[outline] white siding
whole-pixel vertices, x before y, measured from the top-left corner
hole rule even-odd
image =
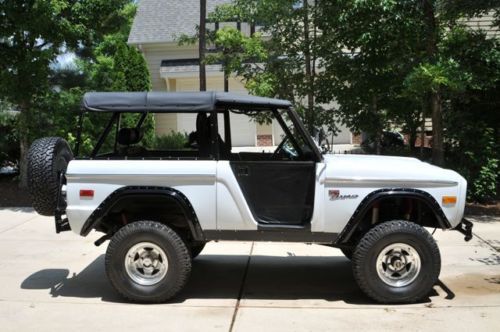
[[[162,60],[180,59],[192,59],[198,57],[198,51],[196,46],[180,46],[176,43],[165,43],[161,44],[139,44],[137,45],[144,54],[151,77],[152,87],[153,91],[199,91],[199,81],[197,73],[189,73],[194,76],[172,78],[168,79],[169,85],[166,79],[161,77],[161,64]],[[259,125],[254,122],[248,120],[248,116],[232,114],[231,119],[232,125],[231,130],[232,146],[255,146],[257,142],[257,132],[266,131],[264,128],[259,129]],[[184,132],[189,133],[195,130],[195,115],[181,114],[158,114],[155,116],[156,126],[156,134],[161,135],[168,134],[172,131]],[[223,78],[222,73],[210,73],[207,78],[207,90],[219,91],[223,91]],[[333,144],[351,144],[351,132],[342,125],[340,133],[333,139]],[[230,91],[238,93],[247,94],[245,87],[239,79],[230,78]],[[281,141],[281,137],[283,132],[278,123],[273,123],[272,127],[273,141],[274,145],[278,145]],[[223,138],[223,127],[220,126],[221,135]]]
[[[165,44],[145,44],[139,46],[145,57],[151,77],[153,91],[167,91],[167,86],[165,80],[160,77],[160,69],[162,60],[177,59],[184,59],[197,58],[198,54],[197,50],[194,46],[184,47],[179,46],[175,43],[167,43]]]
[[[165,80],[160,77],[161,60],[184,58],[192,58],[197,57],[197,51],[192,47],[181,47],[174,43],[166,43],[164,44],[150,44],[138,45],[139,48],[143,53],[145,57],[150,74],[152,85],[152,91],[167,91],[167,85]],[[177,131],[177,115],[173,114],[155,114],[156,132],[159,135],[163,135],[168,134],[172,131]]]
[[[495,19],[494,16],[494,12],[490,12],[489,14],[481,17],[476,17],[465,20],[464,21],[467,26],[473,29],[479,29],[485,31],[488,37],[493,38],[498,38],[500,35],[500,29],[496,26],[493,25]]]
[[[244,115],[231,114],[231,138],[233,146],[254,146],[256,143],[256,123],[248,121],[248,117]],[[189,133],[195,130],[195,125],[196,115],[186,114],[179,114],[177,118],[177,131]],[[197,77],[190,77],[188,78],[180,78],[176,79],[176,91],[198,91],[199,82]],[[221,74],[216,76],[211,76],[207,78],[207,90],[219,91],[223,91],[223,78]],[[230,78],[230,91],[243,94],[247,94],[246,90],[241,82],[234,78]],[[220,123],[219,128],[220,136],[224,138],[223,120],[220,116],[219,119]]]
[[[336,125],[338,126],[340,131],[339,130],[338,135],[333,137],[333,142],[330,140],[331,134],[329,138],[328,138],[331,144],[351,144],[352,142],[352,135],[351,133],[345,125],[339,123],[339,124]]]

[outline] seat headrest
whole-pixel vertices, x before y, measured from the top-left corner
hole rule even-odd
[[[196,129],[199,133],[200,132],[206,129],[208,124],[207,125],[208,119],[207,114],[204,112],[200,112],[197,114],[196,123]]]
[[[135,144],[139,143],[143,136],[143,134],[139,129],[135,128],[121,128],[118,133],[118,135],[117,142],[121,145],[126,145],[126,146]]]

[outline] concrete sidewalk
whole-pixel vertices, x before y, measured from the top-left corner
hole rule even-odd
[[[474,239],[466,244],[458,232],[436,232],[443,263],[440,280],[427,300],[420,304],[394,306],[375,304],[365,297],[357,287],[352,276],[350,262],[336,249],[314,245],[283,243],[222,242],[208,244],[203,253],[194,261],[191,278],[186,288],[171,304],[143,305],[127,304],[113,291],[106,278],[104,270],[104,255],[107,244],[95,248],[93,242],[100,236],[96,234],[84,238],[70,232],[55,234],[52,218],[38,216],[29,209],[1,209],[0,214],[0,268],[0,321],[1,331],[129,330],[196,331],[293,331],[344,330],[465,331],[473,329],[484,331],[500,331],[500,218],[480,218],[475,220]]]

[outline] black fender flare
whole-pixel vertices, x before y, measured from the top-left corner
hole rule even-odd
[[[363,219],[365,215],[371,208],[375,202],[381,199],[390,197],[391,198],[413,198],[424,202],[433,212],[441,228],[443,229],[452,228],[448,220],[440,206],[433,196],[426,192],[418,189],[402,188],[385,188],[383,189],[375,190],[369,194],[362,200],[335,242],[338,244],[346,243],[351,237]]]
[[[116,190],[109,195],[93,212],[85,222],[80,233],[82,236],[86,236],[90,231],[98,225],[112,208],[121,201],[136,196],[161,196],[175,201],[181,208],[186,218],[189,228],[194,240],[199,241],[204,241],[204,235],[195,211],[188,199],[183,193],[175,189],[168,187],[136,186],[126,186]]]

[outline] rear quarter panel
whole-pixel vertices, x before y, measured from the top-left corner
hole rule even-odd
[[[195,211],[203,229],[216,229],[216,213],[215,208],[216,193],[215,189],[216,167],[216,161],[182,160],[154,160],[74,160],[69,163],[66,175],[67,179],[67,215],[72,230],[79,234],[85,222],[96,208],[114,191],[125,186],[149,186],[173,188],[183,193],[189,200]],[[94,196],[90,198],[81,198],[79,191],[83,189],[94,190]]]

